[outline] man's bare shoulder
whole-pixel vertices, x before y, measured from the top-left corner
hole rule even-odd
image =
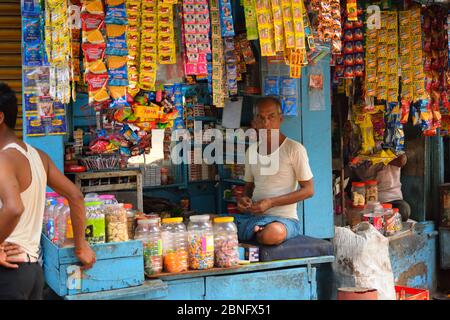
[[[2,150],[4,151],[0,151],[0,172],[10,172],[11,170],[15,170],[14,162],[15,164],[15,159],[14,155],[9,151],[11,150]]]

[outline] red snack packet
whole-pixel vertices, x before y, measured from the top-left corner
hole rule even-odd
[[[97,44],[84,43],[82,46],[82,51],[83,49],[84,56],[87,62],[91,62],[103,59],[105,54],[106,44],[107,43]]]
[[[104,16],[96,14],[84,13],[81,14],[82,24],[82,30],[88,32],[86,31],[97,30],[95,29],[100,30],[104,27]]]
[[[410,101],[409,101],[402,99],[401,102],[401,117],[400,122],[403,124],[407,123],[408,121],[410,110]]]

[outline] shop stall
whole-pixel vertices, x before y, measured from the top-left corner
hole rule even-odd
[[[80,271],[71,247],[70,220],[63,199],[49,192],[43,235],[44,269],[47,285],[59,296],[68,299],[257,299],[318,299],[319,270],[328,268],[333,258],[330,240],[333,236],[331,180],[330,71],[330,45],[325,37],[318,38],[313,32],[304,1],[234,1],[94,0],[82,1],[50,0],[44,1],[22,0],[23,31],[24,133],[25,141],[47,152],[61,170],[79,186],[86,196],[87,222],[86,236],[97,254],[97,264],[90,271]],[[276,247],[259,246],[255,243],[240,244],[232,237],[222,244],[219,236],[221,223],[233,226],[232,221],[216,219],[219,214],[231,215],[236,212],[236,202],[242,194],[244,153],[251,141],[236,134],[223,137],[224,158],[231,156],[231,163],[196,161],[196,151],[202,154],[217,137],[216,133],[227,129],[244,130],[251,127],[255,102],[261,96],[278,96],[282,102],[284,118],[283,133],[306,146],[315,179],[315,197],[297,206],[303,236],[295,242],[288,242]],[[170,229],[188,235],[189,247],[184,247],[181,238],[169,238]],[[214,219],[214,228],[206,235],[195,233],[196,226],[210,226]],[[188,147],[177,154],[179,162],[175,161],[173,148]],[[194,137],[187,141],[182,137],[190,134]],[[200,140],[195,136],[201,130]]]
[[[354,3],[356,10],[355,16],[362,16],[365,23],[364,28],[349,15],[343,22],[343,53],[335,57],[332,69],[333,158],[335,223],[340,226],[355,226],[363,220],[368,221],[389,239],[391,263],[397,285],[436,290],[437,237],[438,187],[442,182],[442,138],[448,135],[447,125],[448,109],[448,1],[442,1],[359,1]],[[386,184],[386,177],[381,174],[386,168],[398,173],[398,177],[390,176],[390,186]],[[405,216],[405,206],[410,207],[410,216]],[[387,198],[386,191],[391,193]]]
[[[88,226],[86,234],[99,259],[92,270],[80,272],[70,246],[70,223],[63,199],[49,192],[43,233],[44,269],[48,285],[61,297],[72,299],[312,299],[334,297],[329,285],[332,275],[334,226],[354,226],[366,219],[391,241],[391,264],[398,284],[432,289],[435,276],[435,230],[425,199],[416,198],[416,190],[429,191],[427,147],[437,135],[446,134],[448,49],[447,13],[434,5],[422,6],[412,1],[379,1],[171,0],[22,0],[23,40],[24,141],[47,152],[57,164],[86,194]],[[283,133],[305,146],[314,177],[314,197],[298,204],[298,216],[303,235],[277,246],[262,246],[255,243],[238,243],[230,216],[237,213],[237,200],[243,195],[244,155],[253,137],[244,130],[251,128],[255,102],[262,96],[276,96],[282,101]],[[414,162],[403,170],[404,196],[411,203],[413,221],[403,223],[393,208],[377,203],[377,181],[353,181],[353,189],[346,188],[346,167],[387,164],[404,150]],[[209,162],[202,154],[228,161]]]

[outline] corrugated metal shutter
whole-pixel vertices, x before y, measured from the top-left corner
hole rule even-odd
[[[21,56],[21,19],[20,0],[0,0],[0,81],[8,83],[17,93],[19,104],[19,113],[16,130],[16,134],[22,139],[22,71],[21,67],[22,63]]]

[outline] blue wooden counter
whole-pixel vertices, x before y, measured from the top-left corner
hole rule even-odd
[[[227,299],[238,300],[253,299],[268,300],[274,299],[317,300],[317,269],[323,264],[330,264],[334,259],[333,255],[316,257],[257,263],[226,269],[218,269],[202,271],[195,271],[183,274],[171,275],[163,275],[158,278],[145,281],[143,285],[129,288],[66,296],[66,300],[150,300],[155,299],[162,300],[210,300]]]

